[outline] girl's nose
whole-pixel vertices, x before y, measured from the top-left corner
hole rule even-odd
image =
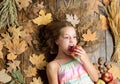
[[[73,38],[71,36],[69,40],[71,44],[72,42],[73,44]]]

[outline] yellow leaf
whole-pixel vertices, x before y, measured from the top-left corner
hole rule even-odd
[[[108,28],[108,24],[107,19],[104,15],[100,14],[101,27],[102,30],[106,30]]]
[[[28,70],[24,70],[24,71],[26,75],[26,77],[29,77],[36,76],[37,72],[37,69],[31,66],[30,67],[29,65]]]
[[[83,34],[82,36],[84,41],[93,41],[97,40],[96,36],[96,32],[92,33],[88,28],[87,33],[88,34]]]
[[[33,82],[30,82],[30,84],[43,84],[43,83],[40,77],[39,76],[37,80],[37,78],[33,78]]]
[[[32,0],[15,0],[20,11],[22,9],[26,10],[30,3],[32,3]]]
[[[16,55],[12,53],[11,53],[7,55],[7,59],[9,60],[13,60],[17,58],[17,55]]]
[[[12,77],[11,79],[11,75],[10,77],[5,71],[5,69],[2,69],[0,72],[0,82],[5,83],[5,84],[10,81],[11,81]]]
[[[3,47],[3,43],[4,42],[0,41],[0,58],[4,59],[3,58],[3,54],[2,51]]]
[[[50,13],[45,14],[45,11],[44,10],[40,10],[39,15],[37,18],[33,19],[33,22],[38,25],[45,25],[51,22],[52,20],[52,14]]]
[[[11,27],[7,30],[14,35],[12,36],[15,37],[19,37],[20,36],[21,37],[26,34],[24,30],[23,31],[23,26],[20,26],[16,28],[16,26],[12,27]]]
[[[25,52],[25,51],[27,48],[28,47],[26,42],[23,40],[24,41],[20,41],[18,37],[14,37],[12,40],[11,42],[11,40],[7,41],[6,42],[6,48],[10,49],[9,50],[9,52],[13,53],[18,55],[24,52]]]
[[[47,64],[46,60],[45,62],[45,58],[44,54],[40,54],[39,56],[34,54],[31,56],[30,55],[30,59],[29,59],[32,64],[35,65],[37,69],[44,69],[44,68]]]
[[[109,72],[111,72],[112,73],[114,78],[116,79],[117,77],[120,81],[120,67],[116,66],[118,65],[112,64],[112,66],[111,64],[112,68],[110,68]]]
[[[7,72],[11,72],[12,70],[15,71],[18,69],[20,69],[19,64],[20,66],[20,61],[15,60],[6,64],[10,67],[7,68]]]

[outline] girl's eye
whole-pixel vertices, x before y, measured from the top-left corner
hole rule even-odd
[[[64,37],[65,39],[69,39],[69,37]]]
[[[77,38],[75,35],[73,38]]]

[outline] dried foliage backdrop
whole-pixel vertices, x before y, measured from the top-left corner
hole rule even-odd
[[[38,29],[39,31],[38,26],[41,25],[45,25],[54,20],[65,20],[71,22],[75,27],[78,34],[78,40],[80,45],[82,45],[89,55],[92,62],[97,63],[98,63],[98,61],[99,57],[103,57],[103,62],[111,62],[110,59],[112,55],[114,42],[112,38],[111,33],[108,28],[108,23],[109,25],[110,19],[110,15],[108,18],[104,9],[108,4],[110,0],[0,0],[0,82],[4,84],[47,84],[47,80],[45,72],[45,67],[47,63],[44,56],[45,54],[41,52],[40,48],[39,47],[39,40],[38,33],[39,35]],[[110,71],[116,70],[118,73],[120,69],[115,65],[111,65],[114,67]],[[113,72],[116,78],[120,79],[120,75],[119,73],[116,77],[115,72]],[[120,23],[120,17],[118,20],[119,20]],[[2,78],[5,77],[7,78]],[[109,18],[109,22],[108,21]]]

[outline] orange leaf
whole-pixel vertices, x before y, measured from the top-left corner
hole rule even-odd
[[[96,32],[92,33],[88,28],[87,33],[88,34],[83,34],[82,36],[84,41],[93,41],[97,40],[96,36]]]

